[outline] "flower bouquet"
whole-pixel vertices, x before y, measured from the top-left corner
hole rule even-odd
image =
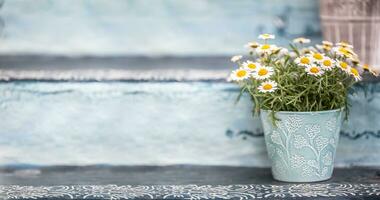
[[[353,46],[345,42],[341,42],[336,44],[326,41],[314,46],[306,46],[311,40],[304,38],[295,38],[289,49],[268,43],[276,36],[268,34],[263,34],[258,37],[263,40],[262,44],[251,42],[246,45],[249,50],[248,58],[243,61],[243,56],[239,55],[230,59],[240,67],[231,73],[229,79],[241,85],[241,94],[248,93],[254,102],[254,112],[259,113],[263,126],[268,154],[272,164],[272,174],[276,180],[291,182],[309,182],[326,180],[332,176],[334,158],[339,136],[343,109],[347,115],[349,108],[347,96],[354,84],[362,79],[362,75],[377,76],[376,72],[367,65],[360,63],[357,55],[353,50]]]

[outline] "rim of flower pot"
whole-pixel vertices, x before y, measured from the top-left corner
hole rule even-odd
[[[328,113],[342,111],[344,110],[343,106],[342,108],[330,110],[316,111],[276,111],[276,113],[287,114],[309,114],[313,113],[314,115],[314,113],[318,114],[323,113]],[[262,111],[266,112],[270,112],[273,110],[259,109]]]

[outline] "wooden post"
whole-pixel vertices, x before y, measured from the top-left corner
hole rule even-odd
[[[320,0],[320,14],[323,37],[326,40],[334,42],[345,41],[353,44],[355,49],[363,63],[368,64],[380,71],[380,0]]]

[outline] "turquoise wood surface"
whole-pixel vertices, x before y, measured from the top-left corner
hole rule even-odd
[[[40,164],[44,165],[65,164],[100,164],[153,165],[180,164],[227,165],[242,166],[270,166],[265,146],[261,124],[257,117],[253,118],[251,114],[252,104],[246,95],[239,103],[233,104],[238,94],[238,88],[233,84],[222,82],[59,82],[15,81],[0,83],[0,164]],[[377,153],[380,149],[380,125],[378,121],[380,113],[380,88],[378,83],[367,84],[367,96],[362,91],[351,97],[352,106],[349,121],[343,123],[335,164],[339,166],[362,165],[380,165],[380,159]]]

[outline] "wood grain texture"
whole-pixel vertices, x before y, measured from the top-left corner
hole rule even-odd
[[[346,41],[354,45],[360,58],[363,62],[380,69],[380,1],[374,0],[320,0],[320,8],[321,26],[324,39],[335,42]]]

